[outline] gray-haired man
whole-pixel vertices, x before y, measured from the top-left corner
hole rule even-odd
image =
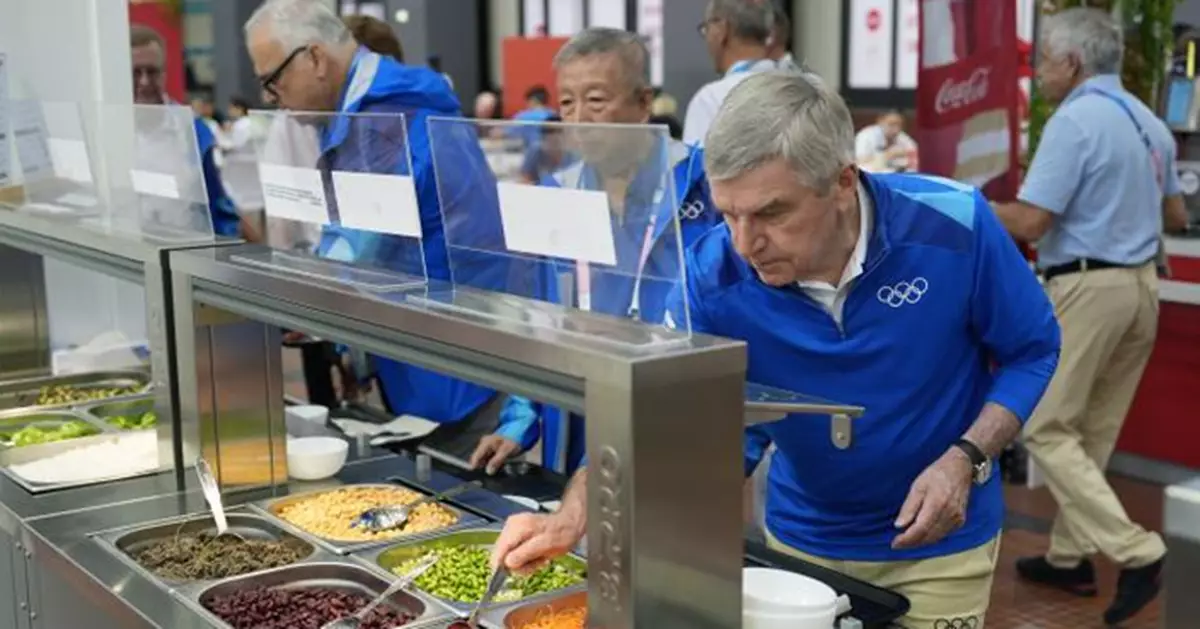
[[[708,232],[688,249],[686,285],[667,304],[674,321],[688,315],[695,331],[747,341],[749,380],[864,406],[868,412],[856,423],[854,447],[840,451],[830,442],[827,423],[798,415],[746,431],[744,473],[752,473],[770,443],[776,447],[768,480],[766,525],[768,543],[774,548],[906,595],[913,606],[899,624],[910,629],[985,625],[1003,517],[1003,492],[990,464],[1016,436],[1040,398],[1055,369],[1060,336],[1047,296],[978,190],[951,181],[916,175],[862,174],[855,165],[853,124],[844,101],[810,75],[776,70],[751,76],[730,93],[710,131],[704,159],[714,201],[726,223]],[[587,504],[582,472],[573,482],[558,514],[511,518],[495,548],[496,560],[516,569],[570,548],[586,528]]]
[[[695,145],[703,145],[705,137],[724,99],[735,86],[752,73],[776,69],[776,61],[770,57],[768,46],[774,31],[775,6],[773,0],[710,0],[704,19],[698,26],[716,70],[723,77],[702,87],[689,102],[684,122],[683,142]]]

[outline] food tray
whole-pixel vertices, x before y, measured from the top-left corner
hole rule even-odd
[[[837,593],[846,595],[850,598],[851,610],[843,616],[855,618],[862,622],[865,629],[890,629],[895,621],[906,614],[911,606],[909,600],[900,594],[874,586],[832,570],[771,550],[761,542],[747,540],[745,546],[745,566],[775,568],[789,571],[819,580],[834,589]]]
[[[433,550],[450,546],[477,546],[492,547],[500,533],[502,525],[493,524],[485,526],[444,533],[433,538],[402,542],[388,547],[354,555],[355,557],[376,571],[394,577],[393,568]],[[489,606],[489,610],[507,608],[553,599],[563,594],[586,590],[586,559],[573,554],[554,560],[585,572],[585,580],[574,586],[535,595],[516,601],[507,601]],[[475,605],[439,597],[425,592],[428,597],[457,612],[469,613]]]
[[[44,425],[62,425],[72,421],[80,421],[97,429],[99,433],[116,432],[114,428],[83,413],[71,410],[40,410],[12,409],[5,411],[0,411],[0,433],[19,430],[27,426],[35,424]],[[0,449],[15,449],[19,446],[7,446],[0,442]],[[33,445],[18,447],[20,448],[35,447]],[[78,437],[67,441],[72,441],[85,437]]]
[[[135,396],[130,396],[82,404],[76,407],[79,412],[85,415],[94,423],[102,425],[115,432],[130,432],[128,430],[109,424],[107,420],[112,417],[135,414],[140,415],[154,410],[155,399],[153,395],[140,394]],[[143,430],[154,430],[152,426]]]
[[[527,602],[506,608],[493,610],[485,615],[485,619],[495,626],[505,629],[519,629],[533,622],[542,614],[580,607],[587,608],[588,602],[588,596],[586,591],[563,595],[553,599],[534,602]]]
[[[373,598],[384,591],[392,582],[372,572],[342,559],[331,561],[309,562],[226,579],[211,585],[193,586],[176,592],[187,604],[217,627],[231,627],[206,608],[203,603],[210,596],[227,595],[243,589],[258,587],[295,589],[307,587],[324,587],[359,593]],[[406,608],[416,615],[418,620],[445,618],[448,610],[419,593],[401,591],[386,599],[394,607]]]
[[[190,585],[209,585],[217,583],[222,579],[181,581],[159,576],[143,566],[134,559],[133,554],[153,542],[182,533],[194,534],[215,531],[215,525],[210,514],[204,513],[173,518],[92,534],[99,544],[129,567],[165,589],[171,590]],[[306,540],[278,526],[265,518],[236,509],[227,512],[229,530],[249,539],[296,540],[308,548],[308,554],[296,563],[331,559],[333,555],[328,555]]]
[[[42,483],[29,480],[12,471],[9,466],[16,464],[23,464],[49,457],[73,449],[99,444],[121,436],[121,432],[109,430],[96,435],[57,442],[33,445],[16,448],[0,448],[0,472],[30,493],[37,494],[104,483],[117,480],[122,480],[157,474],[171,468],[161,464],[154,468],[131,474],[118,474],[60,483]]]
[[[68,386],[84,389],[136,387],[143,390],[150,385],[150,375],[142,371],[107,371],[61,376],[48,376],[5,381],[0,382],[0,410],[11,409],[42,410],[68,408],[101,400],[83,401],[49,405],[36,405],[37,399],[43,387]],[[122,399],[130,396],[118,396],[102,400],[107,401]]]
[[[250,503],[250,508],[267,516],[284,528],[301,533],[303,537],[314,540],[329,551],[342,555],[374,548],[387,546],[408,540],[424,539],[447,532],[478,525],[485,521],[445,502],[438,503],[458,517],[456,523],[439,529],[375,540],[358,542],[349,542],[326,538],[302,528],[286,520],[278,515],[281,510],[302,500],[326,493],[343,489],[360,488],[377,488],[414,490],[405,486],[394,484],[366,484],[346,485],[334,488],[302,493],[281,498],[271,499]]]

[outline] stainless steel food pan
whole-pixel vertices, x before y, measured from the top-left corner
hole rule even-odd
[[[33,410],[71,407],[94,400],[82,400],[51,404],[37,404],[44,388],[63,386],[86,390],[136,388],[142,393],[150,385],[150,375],[143,371],[129,370],[131,371],[109,371],[59,376],[48,376],[0,381],[0,410],[22,408]],[[125,396],[119,396],[107,399],[119,399]]]
[[[570,609],[581,608],[586,610],[588,602],[587,591],[582,591],[532,603],[525,603],[497,612],[488,613],[488,618],[494,624],[505,629],[520,629],[547,614],[554,613]]]
[[[15,448],[0,448],[0,472],[31,493],[36,494],[72,488],[88,486],[107,482],[156,474],[166,470],[170,466],[157,465],[153,468],[134,473],[99,476],[65,482],[45,483],[26,478],[11,469],[12,465],[24,464],[47,458],[67,451],[88,446],[101,444],[121,437],[121,433],[108,431],[95,435],[62,441]]]
[[[357,559],[383,574],[394,574],[393,570],[410,560],[420,557],[430,552],[445,548],[466,546],[491,548],[500,534],[501,527],[498,523],[486,526],[448,532],[427,539],[404,541],[385,548],[355,555]],[[508,609],[515,605],[547,600],[567,593],[586,590],[586,580],[577,585],[524,598],[518,601],[507,601],[493,605],[490,609]],[[571,553],[554,561],[586,575],[586,560]],[[473,608],[473,604],[442,598],[426,592],[427,596],[458,612],[468,612]]]
[[[28,411],[24,409],[11,409],[7,411],[0,411],[0,447],[18,447],[7,444],[7,436],[29,426],[36,426],[48,428],[55,428],[73,421],[82,422],[94,428],[97,434],[114,431],[105,425],[83,413],[71,410],[52,410]]]
[[[457,518],[455,523],[441,529],[409,534],[401,534],[368,541],[346,541],[328,538],[306,530],[286,520],[279,515],[281,511],[302,501],[324,494],[344,489],[365,488],[402,489],[420,494],[421,492],[400,484],[354,484],[335,488],[320,490],[251,503],[249,507],[266,515],[287,528],[302,532],[315,540],[330,551],[344,555],[363,550],[385,546],[404,540],[425,539],[435,535],[483,523],[482,519],[446,503],[440,503],[442,507],[452,512]]]
[[[115,417],[135,415],[140,415],[154,410],[155,399],[153,395],[142,394],[113,400],[105,400],[79,405],[76,409],[93,421],[102,425],[113,431],[122,431],[126,430],[109,423],[108,420]]]
[[[245,589],[256,588],[272,588],[299,589],[315,587],[329,588],[362,594],[372,598],[383,592],[392,582],[344,559],[325,562],[310,562],[227,579],[187,595],[185,600],[195,609],[213,622],[217,627],[230,627],[204,605],[214,597],[229,595]],[[445,617],[448,611],[418,593],[401,591],[389,597],[385,603],[392,607],[407,610],[421,620]]]

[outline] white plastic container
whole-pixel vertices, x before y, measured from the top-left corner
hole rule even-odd
[[[289,477],[299,480],[310,481],[327,479],[335,475],[346,463],[349,451],[349,443],[341,438],[333,437],[306,437],[287,440],[287,457]]]
[[[838,611],[838,597],[834,590],[820,581],[788,571],[765,568],[745,568],[743,572],[743,626],[747,629],[833,629]]]
[[[294,437],[306,437],[329,436],[335,433],[327,427],[327,422],[330,412],[328,408],[320,405],[302,405],[285,407],[285,421],[288,434]]]

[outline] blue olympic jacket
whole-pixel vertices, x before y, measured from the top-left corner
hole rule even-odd
[[[1053,309],[1033,273],[979,191],[956,182],[919,175],[862,175],[875,206],[875,220],[863,272],[849,291],[840,328],[825,308],[796,287],[776,288],[765,285],[731,245],[729,230],[722,225],[705,235],[687,252],[687,288],[693,330],[748,342],[748,380],[865,407],[866,415],[854,421],[853,446],[840,451],[830,442],[827,418],[796,415],[746,431],[745,471],[750,474],[771,442],[777,447],[769,473],[766,526],[778,540],[805,553],[836,560],[867,561],[908,560],[950,555],[983,545],[1000,533],[1004,507],[1000,475],[972,491],[965,525],[936,544],[909,550],[893,550],[894,521],[916,477],[951,447],[974,422],[986,402],[1001,404],[1024,422],[1031,415],[1056,369],[1061,340]],[[678,293],[671,300],[672,318],[682,316],[682,301]]]
[[[679,217],[680,240],[685,248],[722,220],[713,207],[703,168],[703,150],[671,140],[635,176],[627,195],[625,224],[612,223],[619,260],[635,260],[640,258],[651,216],[656,215],[652,238],[653,244],[634,298],[636,280],[626,268],[623,273],[604,273],[594,269],[590,276],[590,311],[622,317],[636,316],[644,322],[663,322],[667,298],[677,283],[666,279],[680,277],[680,253],[674,237],[663,237],[675,214]],[[530,449],[542,436],[543,458],[552,466],[561,460],[570,474],[579,467],[586,453],[583,417],[571,413],[569,417],[569,438],[563,447],[561,411],[518,396],[509,396],[496,434],[519,443],[524,450]],[[599,189],[596,172],[584,162],[576,162],[542,184],[582,189]],[[578,286],[575,265],[561,262],[543,265],[543,282],[548,301],[559,303],[558,284],[560,278],[566,276],[573,286]],[[663,164],[671,168],[675,188],[672,195],[660,189],[663,179]],[[568,306],[579,307],[577,294],[575,301]]]
[[[330,205],[334,224],[324,229],[317,253],[328,258],[359,263],[419,275],[426,274],[431,280],[450,282],[452,274],[442,213],[443,203],[464,208],[474,203],[485,209],[498,207],[496,185],[475,137],[439,137],[436,152],[431,143],[427,119],[431,116],[461,117],[459,102],[443,77],[427,68],[404,65],[361,48],[355,57],[339,111],[346,114],[401,114],[405,116],[337,116],[323,129],[319,168],[331,190],[331,171],[338,170],[412,174],[419,204],[422,235],[421,248],[398,237],[338,226],[335,202]],[[459,422],[497,395],[493,390],[418,367],[378,357],[375,362],[382,388],[395,414],[411,414],[441,423]],[[506,271],[501,256],[492,256],[484,260],[465,259],[456,265],[454,281],[482,288],[496,288],[504,284]],[[499,236],[498,220],[484,210],[464,227]],[[454,164],[456,168],[443,169],[441,199],[434,167],[435,156],[438,163]],[[401,149],[407,143],[408,155]]]
[[[240,231],[240,217],[231,199],[227,195],[223,186],[219,170],[216,165],[213,155],[216,145],[216,139],[208,126],[200,118],[194,118],[194,126],[201,162],[209,209],[212,219],[214,234],[222,236],[238,236]]]

